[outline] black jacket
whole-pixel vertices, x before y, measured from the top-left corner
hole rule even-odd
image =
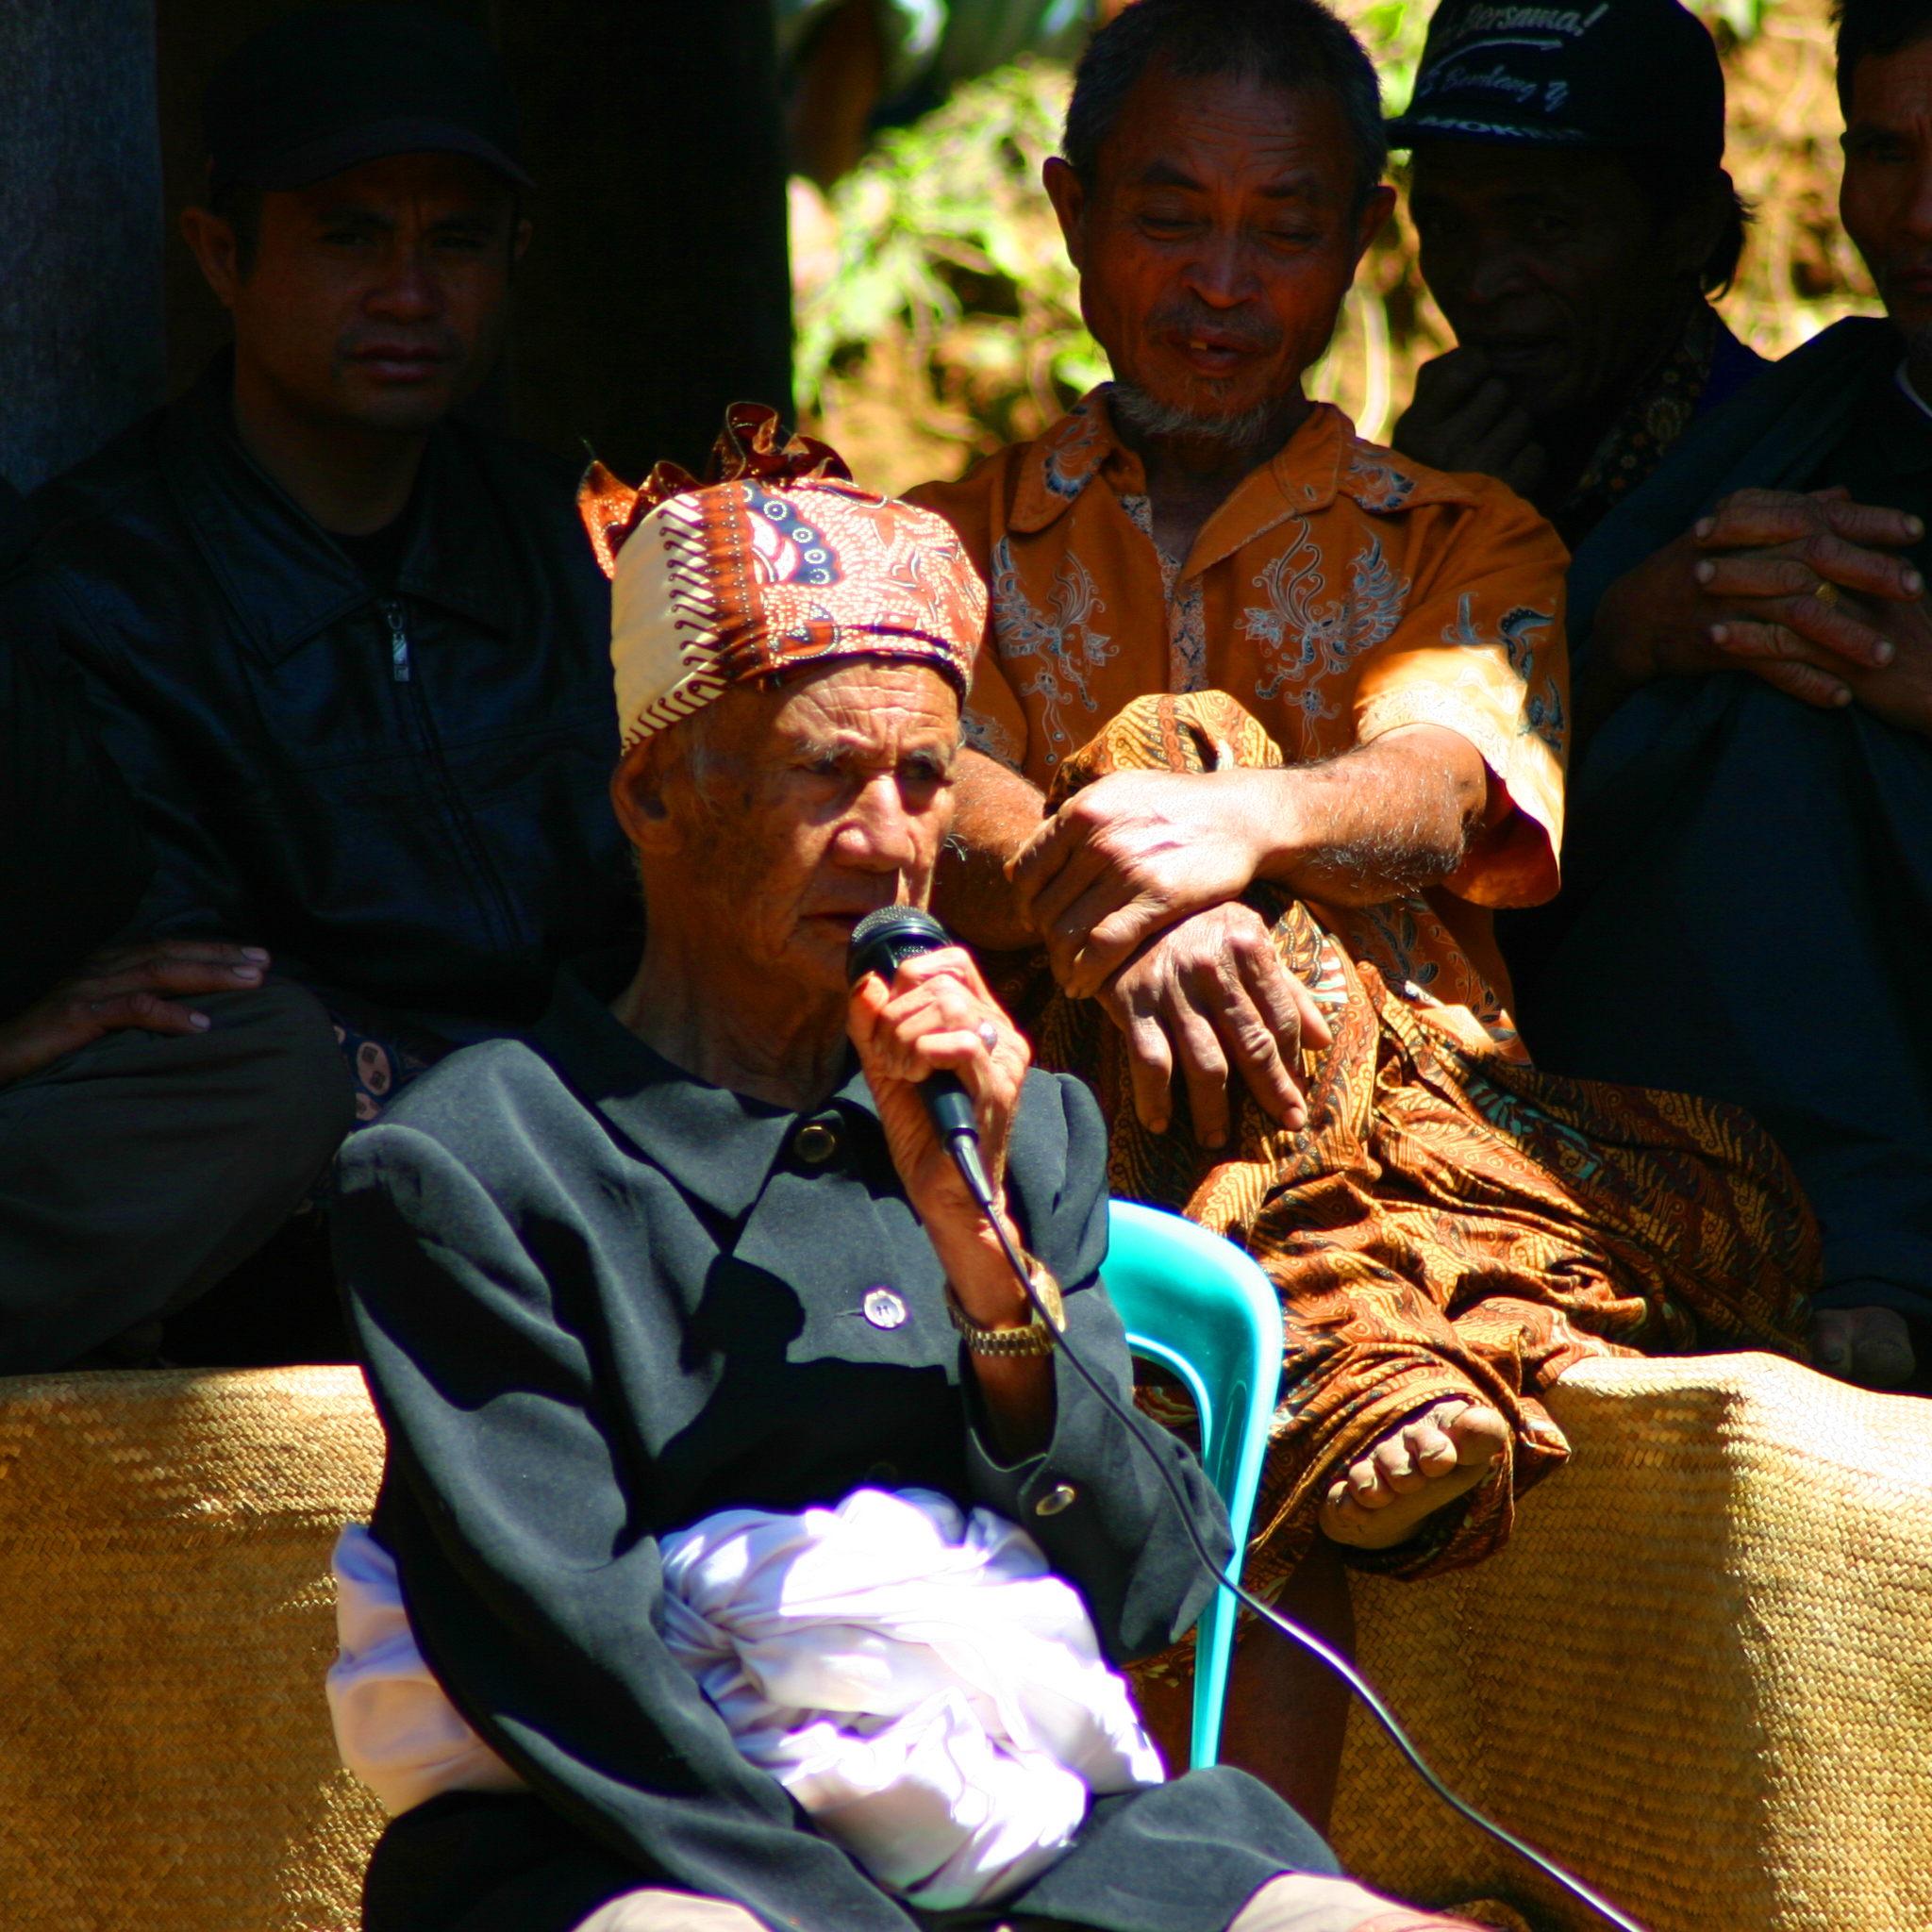
[[[931,1488],[1024,1524],[1087,1602],[1104,1649],[1116,1661],[1160,1649],[1189,1626],[1208,1589],[1149,1457],[1058,1357],[1054,1439],[1042,1454],[1008,1468],[989,1452],[942,1297],[943,1274],[900,1188],[862,1074],[815,1115],[837,1138],[830,1159],[800,1150],[801,1118],[698,1082],[653,1054],[569,974],[534,1043],[492,1041],[444,1060],[345,1148],[335,1235],[372,1389],[390,1437],[390,1467],[375,1530],[395,1556],[423,1652],[459,1708],[546,1802],[630,1874],[741,1901],[772,1926],[809,1932],[911,1932],[910,1915],[809,1826],[779,1784],[741,1757],[723,1721],[658,1638],[658,1534],[734,1505],[793,1511],[870,1485]],[[1096,1803],[1085,1838],[1062,1862],[1001,1908],[1132,1932],[1215,1932],[1268,1876],[1326,1856],[1272,1793],[1229,1771]],[[1009,1193],[1032,1248],[1067,1286],[1069,1335],[1124,1401],[1132,1381],[1121,1324],[1094,1280],[1106,1248],[1105,1135],[1093,1099],[1072,1078],[1036,1073],[1027,1079],[1009,1163]],[[1135,1416],[1131,1431],[1175,1473],[1214,1549],[1227,1549],[1225,1518],[1197,1464],[1174,1437]],[[898,1327],[877,1327],[860,1311],[869,1289],[889,1285],[909,1311]],[[418,1922],[372,1874],[372,1932]],[[408,1841],[420,1821],[405,1813],[391,1837]]]
[[[144,420],[38,494],[37,577],[61,646],[82,669],[108,751],[135,791],[159,863],[134,926],[143,932],[225,936],[272,947],[280,968],[394,1007],[520,1022],[541,1011],[558,960],[617,937],[636,922],[627,848],[607,802],[618,748],[608,654],[608,591],[577,522],[569,465],[452,423],[438,429],[426,450],[393,596],[381,596],[343,550],[245,457],[231,428],[225,357],[186,398]]]
[[[30,537],[27,514],[15,491],[0,482],[0,1020],[26,1008],[73,972],[129,917],[153,870],[153,859],[125,785],[99,747],[74,671],[51,650],[35,588],[11,569]]]

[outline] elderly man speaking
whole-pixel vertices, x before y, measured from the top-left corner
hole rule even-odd
[[[1106,1230],[1101,1124],[1076,1082],[1040,1073],[965,952],[948,946],[846,990],[847,947],[863,914],[924,898],[950,819],[960,707],[984,611],[983,588],[941,520],[854,489],[823,445],[777,444],[770,412],[747,412],[722,448],[731,478],[703,489],[664,469],[639,493],[593,474],[586,518],[614,580],[612,648],[625,751],[612,791],[645,888],[647,945],[605,983],[567,974],[534,1041],[463,1050],[421,1080],[344,1157],[340,1253],[391,1458],[373,1531],[350,1531],[339,1554],[343,1649],[330,1684],[343,1754],[397,1813],[370,1868],[370,1932],[913,1932],[915,1915],[971,1909],[1129,1932],[1326,1932],[1445,1926],[1341,1879],[1319,1838],[1261,1784],[1225,1768],[1166,1781],[1113,1665],[1174,1641],[1208,1589],[1157,1457],[1224,1550],[1225,1520],[1187,1450],[1130,1410],[1114,1416],[1066,1365],[1062,1336],[1124,1396],[1130,1382],[1122,1327],[1096,1281]],[[944,1069],[971,1094],[1001,1217],[1058,1325],[1037,1315],[929,1124],[917,1087]]]

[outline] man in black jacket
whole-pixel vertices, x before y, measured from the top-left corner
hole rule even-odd
[[[155,866],[131,797],[98,741],[71,666],[60,662],[32,585],[13,570],[30,541],[31,521],[16,491],[0,487],[0,1371],[51,1365],[119,1337],[98,1358],[109,1363],[153,1351],[154,1324],[135,1322],[155,1257],[165,1253],[175,1280],[210,1281],[257,1245],[298,1202],[347,1124],[349,1100],[338,1059],[311,996],[292,986],[263,986],[265,954],[224,940],[164,939],[111,943],[137,907]],[[110,1185],[103,1186],[101,1148],[112,1149]]]
[[[403,1076],[456,1041],[517,1028],[540,1011],[558,958],[623,936],[637,916],[627,860],[605,795],[618,748],[610,716],[608,589],[575,517],[573,469],[452,420],[497,358],[513,266],[528,239],[508,83],[484,44],[429,9],[384,6],[300,13],[267,30],[215,76],[207,103],[209,192],[183,231],[234,323],[235,345],[184,399],[142,423],[41,493],[36,585],[142,812],[157,864],[131,933],[235,941],[272,951],[276,973],[309,989],[308,1024],[344,1039],[337,1089],[367,1119]],[[10,1349],[15,1287],[0,1288],[0,1368],[48,1366],[208,1284],[150,1239],[136,1279],[30,1349]],[[173,1099],[184,1162],[219,1163],[183,1094]],[[43,1305],[85,1237],[72,1224],[49,1232]],[[87,1155],[95,1191],[113,1189],[126,1158],[109,1132]],[[295,1096],[271,1087],[255,1131]],[[90,1048],[62,1064],[83,1075]]]

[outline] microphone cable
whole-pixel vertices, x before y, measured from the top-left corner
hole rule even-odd
[[[1053,1322],[998,1214],[970,1133],[958,1130],[945,1138],[958,1167],[996,1237],[1010,1268],[1039,1319],[1056,1335],[1057,1344],[1074,1369],[1152,1462],[1177,1510],[1196,1556],[1213,1581],[1254,1613],[1324,1662],[1359,1697],[1424,1784],[1456,1813],[1507,1848],[1622,1932],[1646,1932],[1646,1928],[1574,1874],[1458,1796],[1428,1764],[1376,1690],[1350,1660],[1322,1639],[1262,1602],[1216,1564],[1174,1471],[1141,1435],[1137,1422],[1081,1358],[1066,1333]]]
[[[1425,1785],[1455,1812],[1512,1852],[1622,1932],[1647,1932],[1645,1928],[1581,1879],[1459,1797],[1427,1763],[1378,1693],[1352,1662],[1320,1638],[1263,1603],[1223,1570],[1205,1542],[1178,1478],[1141,1432],[1138,1421],[1110,1392],[1054,1324],[996,1210],[979,1155],[974,1106],[958,1075],[941,1071],[920,1082],[926,1110],[979,1208],[992,1229],[1012,1274],[1038,1318],[1049,1327],[1073,1368],[1151,1460],[1178,1512],[1195,1554],[1211,1580],[1266,1623],[1321,1660],[1358,1696]],[[955,943],[941,924],[923,908],[896,903],[875,909],[858,922],[848,946],[847,978],[854,985],[868,973],[877,973],[889,987],[900,964],[924,953]]]

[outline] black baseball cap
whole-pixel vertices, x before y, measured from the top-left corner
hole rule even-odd
[[[1582,0],[1572,6],[1506,4],[1506,0],[1444,0],[1431,19],[1409,108],[1387,125],[1391,145],[1408,148],[1432,138],[1541,145],[1674,149],[1714,167],[1722,160],[1724,142],[1724,82],[1715,44],[1704,25],[1676,0]]]
[[[449,152],[474,157],[518,185],[532,185],[521,163],[514,105],[503,66],[485,41],[458,22],[427,7],[371,0],[371,4],[308,9],[282,19],[249,41],[216,71],[204,97],[204,127],[211,198],[239,183],[274,191],[302,187],[372,159],[405,152]]]

